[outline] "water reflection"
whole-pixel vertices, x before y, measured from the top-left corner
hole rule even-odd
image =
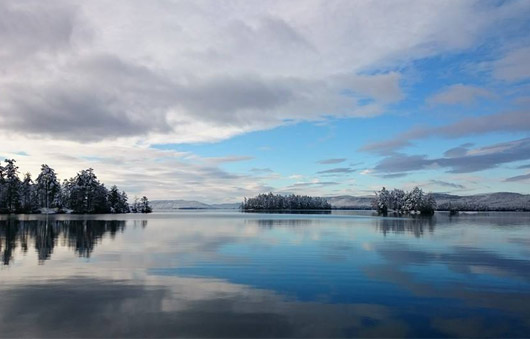
[[[386,236],[389,233],[401,234],[406,233],[411,234],[418,238],[423,237],[425,230],[432,234],[434,231],[436,223],[436,217],[430,216],[426,217],[422,216],[416,216],[414,217],[401,218],[399,217],[386,217],[376,218],[375,225],[376,230],[382,233]]]
[[[382,218],[365,215],[286,215],[198,212],[149,215],[149,228],[144,230],[148,220],[134,220],[134,216],[115,216],[116,220],[87,220],[74,216],[59,217],[47,225],[41,220],[0,220],[0,249],[11,265],[0,271],[0,333],[6,337],[300,337],[524,337],[530,330],[530,263],[528,249],[530,242],[529,214],[462,215],[454,217],[439,213],[433,218]],[[33,260],[21,260],[15,263],[12,258],[29,249],[37,249],[39,261],[50,259],[41,267]],[[92,256],[90,261],[60,255],[62,246],[82,257]],[[115,236],[114,242],[101,240]]]
[[[31,243],[33,243],[39,262],[42,263],[46,260],[50,259],[55,247],[60,243],[62,245],[72,249],[81,257],[89,257],[97,244],[105,234],[109,234],[111,238],[115,237],[116,233],[125,231],[125,221],[121,220],[48,220],[44,219],[38,220],[20,220],[16,218],[10,218],[6,220],[0,220],[0,251],[2,255],[2,261],[4,265],[9,265],[14,258],[14,253],[17,248],[21,249],[23,253],[27,253]],[[147,226],[147,220],[141,222],[142,227]]]
[[[244,221],[246,224],[255,225],[257,224],[260,228],[271,229],[275,227],[295,227],[308,226],[316,222],[315,220],[307,219],[252,219],[248,219]]]

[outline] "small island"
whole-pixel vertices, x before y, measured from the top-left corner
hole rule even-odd
[[[74,177],[60,182],[54,169],[45,164],[41,165],[41,171],[34,182],[30,173],[26,173],[21,181],[19,174],[19,169],[14,159],[6,159],[3,167],[0,163],[0,214],[21,213],[29,214],[38,213],[48,214],[61,213],[91,214],[102,213],[148,213],[152,211],[148,198],[144,196],[139,199],[135,198],[132,204],[128,204],[128,196],[124,191],[120,191],[115,185],[108,189],[99,181],[92,168],[82,170]]]
[[[433,194],[429,193],[424,193],[422,189],[416,187],[409,192],[404,191],[400,189],[394,189],[390,191],[383,187],[376,195],[372,203],[372,207],[380,214],[385,215],[391,212],[399,215],[406,214],[415,214],[430,215],[434,214],[437,205]]]
[[[291,194],[292,195],[284,195],[269,193],[267,194],[259,194],[258,196],[251,198],[244,198],[244,200],[240,207],[241,210],[246,211],[283,211],[306,210],[331,210],[331,205],[325,198],[319,197],[304,196]]]

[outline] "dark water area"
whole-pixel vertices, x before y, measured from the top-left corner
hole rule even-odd
[[[451,216],[438,212],[431,218],[400,218],[371,216],[371,212],[334,211],[326,214],[271,214],[212,211],[184,211],[176,213],[156,213],[148,215],[73,215],[0,217],[0,337],[530,337],[530,213],[480,213]]]

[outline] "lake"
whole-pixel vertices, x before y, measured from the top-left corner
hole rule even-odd
[[[254,214],[231,211],[184,211],[173,213],[81,216],[75,215],[0,217],[0,337],[7,337],[378,337],[530,337],[530,213],[482,213],[453,216],[437,212],[433,218],[397,218],[372,216],[370,212],[334,211],[330,214]]]

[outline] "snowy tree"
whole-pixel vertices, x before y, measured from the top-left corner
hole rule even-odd
[[[381,191],[377,192],[376,193],[376,197],[373,202],[372,204],[374,209],[375,209],[379,212],[377,213],[386,214],[388,211],[392,203],[392,197],[389,191],[384,187],[383,187]]]
[[[39,175],[36,180],[38,198],[39,206],[48,208],[51,207],[55,207],[54,203],[55,199],[61,188],[56,175],[55,171],[44,163],[41,167],[41,171]]]
[[[16,161],[13,159],[5,159],[6,164],[3,168],[4,179],[3,180],[5,209],[10,213],[14,213],[18,211],[20,207],[20,188],[21,182],[18,176],[18,166],[15,165]]]
[[[146,196],[143,196],[140,200],[140,208],[139,212],[144,213],[151,213],[152,211],[152,209]]]
[[[404,209],[405,197],[406,195],[404,191],[400,189],[394,189],[391,193],[391,203],[390,208],[396,212],[402,214],[400,213],[404,213]]]
[[[433,194],[429,193],[429,194],[424,195],[419,208],[419,212],[426,215],[433,214],[437,206],[436,201]]]
[[[133,202],[130,207],[131,212],[136,213],[138,213],[140,209],[139,199],[135,196]]]
[[[5,174],[4,167],[3,167],[0,162],[0,213],[4,213],[8,210],[6,209],[5,208]]]
[[[376,196],[372,203],[374,209],[378,210],[378,213],[385,214],[389,211],[392,211],[397,214],[410,213],[433,214],[436,207],[436,202],[432,194],[424,194],[420,188],[416,187],[411,192],[404,192],[403,190],[395,189],[390,192],[383,187],[382,191],[376,192]]]
[[[120,199],[119,201],[118,208],[119,212],[116,213],[129,213],[130,211],[129,205],[128,202],[128,197],[125,191],[122,191],[120,195]]]
[[[246,210],[309,210],[324,210],[331,209],[331,206],[326,199],[319,197],[315,197],[295,195],[292,194],[287,196],[277,195],[271,193],[266,194],[260,194],[253,198],[245,198],[241,205],[241,209]]]
[[[422,205],[423,198],[423,191],[419,188],[414,186],[413,190],[407,193],[405,199],[405,210],[410,213],[411,212],[415,212],[419,211]]]
[[[116,185],[113,185],[110,189],[109,191],[108,200],[110,206],[111,212],[115,213],[119,209],[119,205],[121,196],[119,191]]]
[[[105,213],[110,212],[110,207],[107,199],[108,197],[108,190],[99,181],[92,168],[80,171],[75,177],[70,179],[65,185],[68,196],[68,207],[76,213]]]
[[[129,212],[129,208],[127,202],[127,196],[125,192],[120,192],[117,187],[118,186],[113,185],[109,191],[108,196],[108,202],[112,213],[125,213]]]
[[[31,213],[38,209],[38,199],[34,184],[30,173],[26,173],[23,180],[21,184],[20,192],[21,206],[21,211],[24,213]]]
[[[34,183],[30,173],[26,173],[22,182],[19,177],[19,169],[14,159],[6,159],[4,167],[0,162],[0,213],[40,213],[43,207],[54,208],[56,212],[91,213],[128,213],[133,209],[138,212],[149,213],[152,209],[147,198],[143,196],[141,200],[135,199],[134,208],[129,207],[127,194],[114,186],[109,190],[99,181],[92,168],[78,172],[76,176],[64,181],[61,186],[54,170],[47,165],[43,164],[37,178]]]

